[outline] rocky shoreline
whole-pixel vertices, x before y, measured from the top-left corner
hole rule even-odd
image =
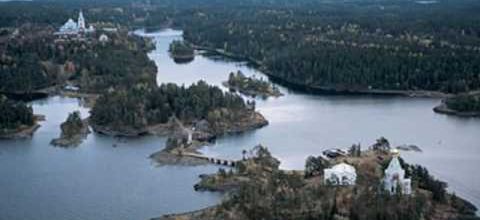
[[[165,166],[169,165],[176,166],[196,166],[207,165],[209,161],[198,159],[199,158],[187,157],[180,155],[165,151],[158,151],[149,156],[150,159],[154,161],[157,166]]]
[[[228,82],[224,82],[221,84],[228,88],[235,91],[238,91],[243,94],[248,96],[255,97],[261,97],[265,98],[272,97],[279,97],[285,95],[279,92],[261,92],[253,90],[246,90],[239,87],[230,85]]]
[[[448,108],[446,104],[445,103],[441,103],[441,104],[433,108],[433,111],[440,114],[450,115],[462,117],[480,117],[480,112],[463,112],[455,110]]]
[[[174,118],[170,120],[170,131],[171,133],[168,138],[163,149],[150,155],[149,158],[153,161],[159,166],[172,165],[191,166],[195,166],[208,164],[208,161],[197,157],[187,156],[188,155],[201,155],[198,149],[204,146],[209,144],[209,142],[200,140],[200,136],[189,128],[184,127],[184,125],[178,120]]]
[[[213,128],[204,121],[200,121],[193,125],[185,125],[177,119],[170,120],[169,125],[162,128],[164,132],[163,135],[167,134],[171,136],[167,141],[165,148],[152,154],[149,158],[153,160],[158,166],[169,165],[178,165],[191,166],[204,165],[210,163],[204,158],[197,157],[203,155],[197,150],[200,148],[208,145],[218,137],[218,136],[245,132],[266,126],[268,122],[259,112],[253,112],[253,114],[248,117],[239,119],[235,123],[227,125],[220,125],[219,128]]]
[[[22,139],[31,138],[37,129],[41,126],[38,122],[40,121],[44,121],[46,116],[42,115],[34,115],[35,121],[33,125],[31,126],[27,126],[23,125],[18,128],[14,130],[10,130],[0,134],[0,139]]]
[[[238,118],[233,122],[227,122],[223,121],[213,125],[209,125],[205,128],[195,132],[201,140],[214,139],[218,136],[229,134],[239,133],[260,128],[268,125],[268,122],[263,115],[258,112],[253,111],[249,111],[242,114],[242,116]],[[95,132],[110,136],[136,137],[144,135],[154,135],[165,136],[174,133],[178,126],[176,123],[180,123],[180,126],[193,126],[193,125],[181,122],[175,119],[177,122],[169,122],[161,124],[150,125],[142,128],[122,127],[115,127],[99,125],[94,123],[89,123]]]
[[[180,220],[198,219],[196,220],[209,219],[204,216],[208,213],[213,213],[216,209],[218,207],[214,206],[212,207],[208,207],[203,209],[187,212],[175,214],[168,214],[161,217],[155,218],[151,218],[151,220],[177,220],[182,219]]]
[[[62,131],[61,136],[58,138],[53,139],[51,142],[52,145],[60,147],[73,147],[77,146],[82,143],[85,138],[87,137],[90,132],[90,130],[88,127],[88,120],[86,119],[82,121],[82,126],[78,132],[72,135],[66,135],[64,131]]]
[[[149,133],[148,128],[133,128],[129,127],[121,128],[118,127],[114,128],[108,126],[104,126],[93,123],[90,123],[91,126],[94,132],[105,135],[109,136],[118,137],[136,137],[148,134]]]

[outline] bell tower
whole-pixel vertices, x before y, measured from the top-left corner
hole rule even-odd
[[[78,23],[78,27],[80,31],[85,31],[86,29],[85,20],[83,14],[83,13],[81,10],[79,13]]]

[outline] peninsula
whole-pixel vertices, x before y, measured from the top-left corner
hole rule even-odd
[[[304,171],[287,171],[279,169],[279,161],[272,156],[267,148],[260,145],[255,148],[231,170],[220,169],[216,175],[203,175],[200,183],[194,187],[198,190],[203,190],[227,192],[226,199],[219,205],[197,211],[181,214],[166,215],[155,220],[191,219],[204,220],[226,219],[230,220],[263,219],[358,219],[372,220],[379,219],[437,219],[441,220],[454,219],[480,219],[475,216],[476,208],[468,202],[446,191],[446,183],[436,179],[423,167],[406,163],[395,150],[389,150],[389,146],[378,143],[365,151],[361,151],[359,146],[354,146],[348,155],[331,159],[326,159],[322,156],[316,157],[308,157]]]
[[[34,115],[32,107],[28,106],[22,102],[19,102],[12,100],[0,95],[0,139],[25,138],[31,137],[36,130],[41,126],[38,123],[38,121],[43,119],[43,116],[38,115]]]
[[[452,115],[467,117],[476,117],[480,116],[480,94],[478,91],[477,93],[465,94],[461,94],[450,98],[444,99],[440,105],[435,107],[434,111],[438,113]]]

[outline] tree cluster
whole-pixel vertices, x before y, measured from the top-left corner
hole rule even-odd
[[[72,137],[79,134],[86,125],[83,122],[81,118],[80,112],[76,111],[69,114],[66,121],[61,124],[62,136],[68,138]]]
[[[171,54],[172,53],[173,56],[193,56],[194,51],[192,47],[185,42],[183,41],[178,40],[174,40],[169,46],[169,50]]]
[[[23,125],[30,126],[34,124],[34,117],[32,107],[28,106],[21,102],[17,102],[12,100],[7,99],[5,96],[0,96],[0,133],[2,133],[6,130],[17,129],[18,127]]]
[[[445,202],[447,193],[446,189],[448,184],[444,182],[436,179],[431,175],[430,175],[428,170],[426,168],[419,165],[414,165],[416,166],[409,166],[412,180],[418,183],[418,187],[429,191],[432,192],[432,196],[435,201],[441,202]]]
[[[255,96],[259,95],[263,97],[272,96],[270,95],[276,96],[281,95],[280,91],[276,86],[262,78],[258,79],[254,77],[246,77],[241,71],[237,71],[237,73],[231,72],[229,75],[228,82],[227,80],[226,85],[232,90],[237,90],[242,93],[248,95]]]
[[[480,112],[480,95],[470,95],[462,94],[464,95],[459,95],[445,100],[445,103],[449,109],[451,109],[462,112]]]
[[[235,120],[237,112],[241,112],[249,110],[243,99],[237,95],[230,93],[225,93],[217,87],[210,86],[203,81],[200,81],[187,88],[183,86],[178,86],[174,84],[163,84],[157,88],[149,88],[137,87],[126,90],[121,90],[108,93],[100,97],[97,101],[91,112],[91,121],[99,125],[115,127],[122,126],[137,128],[141,128],[150,125],[161,123],[166,123],[170,117],[174,116],[184,122],[190,122],[197,120],[205,119],[210,122],[215,123],[216,120],[228,118]]]
[[[316,157],[312,156],[310,156],[306,159],[305,168],[305,176],[306,178],[320,175],[323,175],[324,171],[324,169],[328,168],[330,166],[330,162],[321,156]]]

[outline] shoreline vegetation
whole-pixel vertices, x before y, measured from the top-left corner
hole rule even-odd
[[[448,98],[454,96],[454,94],[446,93],[438,91],[420,90],[399,90],[377,89],[362,89],[345,86],[344,87],[324,86],[307,86],[285,80],[275,75],[269,70],[267,66],[260,61],[250,57],[232,53],[219,48],[215,48],[198,45],[192,43],[195,49],[205,51],[223,56],[234,60],[245,61],[254,66],[263,73],[268,76],[271,81],[285,86],[291,89],[311,93],[325,95],[367,95],[390,96],[404,96],[408,97],[431,98]]]
[[[480,92],[473,92],[468,94],[462,94],[449,98],[442,100],[442,103],[434,108],[434,112],[438,113],[463,117],[480,117]]]
[[[60,125],[61,131],[60,137],[52,140],[51,143],[52,145],[62,147],[74,147],[80,145],[90,132],[87,121],[86,119],[82,120],[80,112],[76,111],[69,114],[65,122]]]
[[[195,52],[194,50],[187,42],[178,40],[175,40],[170,43],[169,47],[169,51],[170,55],[174,60],[177,63],[187,63],[193,61],[195,56]]]
[[[239,95],[221,91],[218,87],[210,86],[203,81],[199,82],[188,87],[180,86],[173,84],[162,84],[157,88],[139,87],[128,90],[111,92],[101,96],[96,102],[91,112],[90,123],[94,131],[113,136],[137,136],[145,134],[154,134],[161,135],[172,134],[178,123],[193,130],[197,133],[201,133],[204,139],[211,139],[224,134],[238,133],[262,127],[269,123],[260,113],[255,111],[255,106],[249,102],[245,102]]]
[[[22,102],[11,100],[4,96],[0,95],[0,139],[9,139],[26,138],[30,138],[34,133],[40,126],[38,122],[46,119],[44,115],[37,115],[33,114],[33,110],[31,106],[29,106]]]
[[[271,97],[278,97],[283,96],[278,87],[262,78],[258,79],[254,77],[246,77],[240,70],[235,73],[231,72],[227,81],[221,83],[226,87],[230,89],[230,91],[235,92],[237,91],[245,95],[253,97],[260,97],[264,99]]]
[[[406,178],[412,179],[413,194],[409,195],[388,193],[383,186],[384,171],[396,153],[390,150],[390,146],[386,139],[380,139],[367,150],[362,151],[360,145],[353,145],[348,155],[330,159],[321,156],[317,157],[310,156],[306,161],[305,171],[290,171],[278,169],[280,162],[272,156],[266,147],[259,145],[244,154],[244,158],[236,163],[235,167],[229,170],[221,168],[216,174],[200,176],[200,182],[194,186],[195,190],[220,192],[225,193],[225,198],[219,205],[185,213],[165,215],[151,220],[173,220],[177,219],[190,220],[214,220],[281,219],[357,219],[361,220],[390,219],[436,219],[440,220],[455,219],[480,219],[475,216],[476,207],[467,201],[446,191],[447,184],[433,177],[425,168],[418,165],[409,165],[400,157],[400,164],[406,173]],[[339,163],[348,163],[356,168],[357,176],[355,184],[350,186],[336,186],[324,181],[324,169]]]
[[[35,116],[34,114],[35,120],[35,121],[33,125],[21,125],[17,128],[15,129],[3,130],[0,134],[0,139],[23,139],[30,138],[33,136],[37,129],[41,127],[41,125],[37,122],[45,120],[45,116],[36,114]]]

